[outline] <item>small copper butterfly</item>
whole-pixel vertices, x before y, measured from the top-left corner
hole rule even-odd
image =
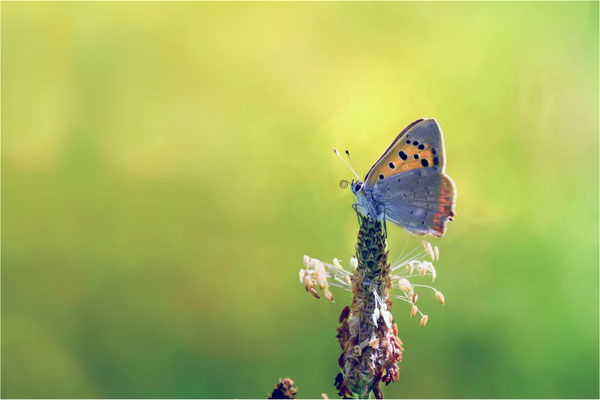
[[[369,214],[373,217],[390,221],[417,235],[424,235],[428,234],[441,237],[445,234],[447,221],[452,221],[455,214],[456,189],[453,180],[445,174],[445,156],[442,130],[435,119],[420,119],[410,124],[401,132],[373,165],[362,182],[357,174],[358,181],[352,181],[352,190],[357,199],[356,209],[364,215]]]

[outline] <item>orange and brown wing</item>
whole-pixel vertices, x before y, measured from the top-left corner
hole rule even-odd
[[[435,119],[422,119],[414,122],[402,131],[373,166],[365,178],[365,183],[367,187],[373,186],[388,177],[407,171],[420,168],[434,168],[443,173],[445,166],[445,158],[442,133]]]

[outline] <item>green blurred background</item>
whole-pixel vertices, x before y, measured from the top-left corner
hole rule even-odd
[[[336,289],[334,304],[308,296],[297,278],[303,255],[348,260],[354,248],[357,228],[350,191],[337,186],[352,175],[331,151],[332,146],[350,149],[362,175],[402,128],[419,117],[436,117],[445,132],[448,172],[458,185],[457,217],[442,240],[431,240],[441,248],[436,285],[446,296],[446,307],[423,295],[419,301],[431,318],[425,329],[408,318],[409,307],[398,301],[393,310],[405,347],[400,382],[383,389],[386,397],[437,398],[474,397],[598,397],[598,3],[117,3],[2,3],[2,397],[264,397],[280,377],[292,376],[302,397],[336,396],[333,386],[340,349],[334,337],[339,313],[352,296]],[[419,243],[397,227],[389,227],[391,258]]]

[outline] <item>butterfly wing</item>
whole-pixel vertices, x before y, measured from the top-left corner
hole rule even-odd
[[[454,182],[445,173],[445,157],[442,131],[435,119],[422,119],[414,122],[402,131],[373,166],[365,178],[365,190],[385,213],[386,218],[416,234],[430,234],[441,237],[445,232],[447,223],[455,214],[454,209],[456,194]]]
[[[381,164],[382,160],[388,157],[390,153],[395,147],[398,143],[401,138],[414,126],[423,121],[425,119],[420,119],[413,122],[406,127],[401,131],[390,145],[382,154],[373,165],[366,175],[365,182],[367,182],[367,180],[372,174],[372,173],[377,166]]]
[[[430,168],[421,168],[403,172],[385,179],[375,186],[372,197],[383,204],[385,218],[403,227],[412,233],[419,235],[430,234],[441,238],[446,230],[447,222],[452,220],[455,214],[454,209],[456,190],[453,181],[445,174]]]

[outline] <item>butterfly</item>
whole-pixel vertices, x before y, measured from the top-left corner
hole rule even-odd
[[[455,214],[456,190],[455,183],[445,172],[445,156],[442,130],[435,119],[419,119],[407,126],[394,140],[369,170],[364,180],[352,181],[352,191],[357,199],[356,207],[361,214],[393,222],[413,234],[441,237],[445,234],[448,221],[452,221]]]

